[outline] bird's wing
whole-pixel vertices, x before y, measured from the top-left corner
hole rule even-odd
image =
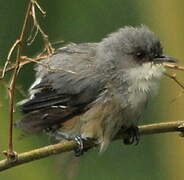
[[[104,82],[102,82],[100,76],[92,70],[94,66],[92,60],[89,60],[88,58],[90,51],[85,48],[85,51],[76,45],[75,46],[75,50],[69,47],[60,51],[48,59],[45,60],[36,68],[37,72],[37,79],[30,89],[30,97],[22,102],[20,105],[20,109],[27,114],[22,120],[17,123],[17,125],[23,127],[27,131],[34,132],[39,131],[43,129],[48,128],[57,123],[65,121],[73,116],[86,110],[90,103],[97,99],[100,94],[104,89]],[[50,67],[48,68],[41,64],[46,63]]]
[[[40,109],[54,106],[73,107],[75,106],[86,105],[90,103],[97,98],[100,93],[103,89],[103,83],[101,84],[99,79],[98,76],[91,77],[87,75],[86,76],[74,75],[66,73],[58,72],[59,73],[53,72],[55,73],[48,73],[35,87],[31,89],[31,94],[30,98],[25,101],[20,107],[22,111],[26,113],[29,112]]]

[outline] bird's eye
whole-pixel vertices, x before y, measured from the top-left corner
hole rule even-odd
[[[143,52],[137,52],[136,55],[136,57],[140,59],[145,57],[145,53]]]

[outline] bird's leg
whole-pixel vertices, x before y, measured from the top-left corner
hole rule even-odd
[[[85,149],[84,151],[84,145],[82,137],[79,135],[71,135],[60,131],[56,131],[52,134],[56,137],[56,139],[60,140],[62,137],[62,139],[71,140],[75,141],[78,145],[77,148],[74,149],[75,155],[76,156],[80,156],[84,153]]]
[[[140,139],[140,135],[139,130],[137,126],[131,126],[130,128],[126,129],[126,133],[128,134],[128,137],[124,138],[124,144],[129,145],[134,143],[135,141],[135,145],[138,145]]]

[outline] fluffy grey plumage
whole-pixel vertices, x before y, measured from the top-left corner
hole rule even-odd
[[[162,48],[159,40],[148,28],[142,26],[137,28],[129,27],[123,28],[116,32],[111,34],[99,43],[94,43],[70,44],[57,50],[52,56],[42,61],[42,63],[47,64],[48,68],[40,64],[36,68],[36,80],[29,90],[29,98],[19,103],[21,110],[27,115],[16,125],[23,128],[25,132],[30,133],[37,132],[46,129],[58,129],[69,134],[80,135],[84,138],[91,138],[95,139],[97,144],[100,144],[100,150],[104,151],[109,143],[122,126],[125,130],[132,126],[136,126],[144,109],[150,95],[157,90],[159,80],[164,70],[163,66],[157,62],[169,60],[162,53]]]

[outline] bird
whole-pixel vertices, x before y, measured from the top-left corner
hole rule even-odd
[[[31,134],[46,131],[53,135],[56,139],[60,140],[65,139],[69,140],[73,139],[79,144],[82,153],[82,141],[88,139],[92,139],[99,148],[99,152],[104,152],[110,143],[115,137],[120,129],[131,134],[130,138],[124,140],[127,144],[139,139],[138,123],[151,97],[156,94],[158,89],[160,80],[165,71],[163,62],[175,62],[174,58],[164,55],[162,46],[158,37],[145,25],[136,27],[126,26],[108,35],[99,42],[91,43],[70,43],[65,46],[58,49],[53,54],[36,65],[35,69],[36,73],[36,79],[29,89],[27,98],[18,103],[20,109],[24,115],[22,119],[16,122],[14,126],[22,128],[25,134]]]

